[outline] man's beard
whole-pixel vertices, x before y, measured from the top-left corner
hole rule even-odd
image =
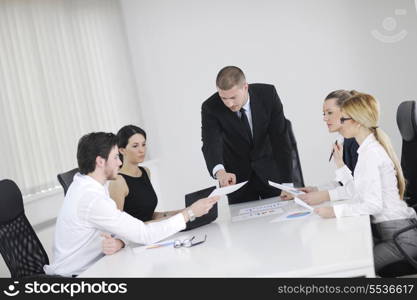
[[[115,176],[113,170],[106,168],[105,171],[105,176],[106,180],[115,180],[117,176],[117,173]]]

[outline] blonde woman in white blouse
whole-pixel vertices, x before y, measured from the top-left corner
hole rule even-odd
[[[412,208],[408,207],[403,198],[405,187],[405,182],[402,170],[389,138],[378,126],[379,116],[379,109],[377,101],[371,95],[360,93],[353,96],[343,103],[342,108],[341,128],[340,133],[346,138],[354,137],[359,144],[357,164],[355,170],[354,177],[343,161],[342,146],[334,145],[334,159],[337,167],[336,174],[336,180],[343,183],[344,193],[353,201],[329,207],[322,207],[314,209],[316,213],[325,218],[339,218],[363,215],[370,215],[375,236],[374,255],[375,268],[377,273],[386,265],[405,259],[394,244],[392,237],[394,232],[416,222],[416,213]],[[411,230],[399,236],[399,242],[411,256],[417,256],[417,230]],[[334,200],[339,200],[335,194]]]

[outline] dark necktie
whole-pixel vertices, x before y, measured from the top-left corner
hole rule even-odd
[[[247,116],[245,112],[245,109],[242,107],[240,110],[241,115],[240,118],[245,129],[245,130],[249,137],[251,142],[252,142],[252,134],[251,130]]]

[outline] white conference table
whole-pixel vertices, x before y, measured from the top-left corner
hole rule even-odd
[[[232,222],[230,213],[243,208],[276,202],[278,197],[229,206],[224,198],[219,201],[219,218],[214,222],[190,231],[178,233],[166,240],[180,239],[195,236],[197,241],[208,235],[205,243],[189,248],[175,248],[168,246],[148,250],[145,246],[125,248],[113,255],[105,256],[78,277],[355,277],[359,276],[374,277],[373,246],[369,216],[351,217],[340,219],[322,219],[316,215],[282,222],[271,222],[279,215],[272,215],[246,220]]]

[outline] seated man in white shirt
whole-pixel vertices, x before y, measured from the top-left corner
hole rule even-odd
[[[93,264],[105,254],[111,254],[124,247],[124,240],[142,244],[152,244],[173,234],[185,228],[188,221],[207,213],[217,201],[219,197],[201,199],[179,213],[167,219],[147,224],[117,209],[115,202],[109,196],[107,181],[116,178],[121,163],[117,146],[117,139],[115,134],[99,132],[88,134],[82,137],[78,143],[77,158],[80,173],[76,174],[72,183],[69,188],[57,220],[53,250],[54,254],[53,264],[43,266],[46,274],[54,274],[64,276],[77,276]],[[114,239],[110,234],[119,237]]]

